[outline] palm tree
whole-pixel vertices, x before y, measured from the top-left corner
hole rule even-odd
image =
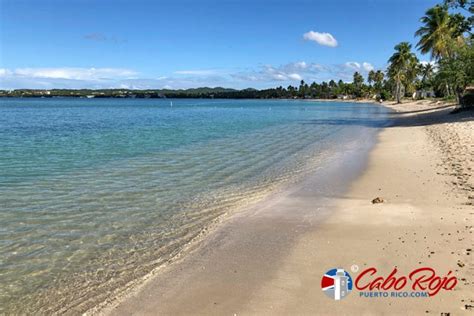
[[[374,70],[370,70],[368,74],[368,78],[367,78],[369,85],[372,85],[372,82],[375,82],[375,74]]]
[[[449,14],[448,9],[449,6],[466,8],[464,7],[469,3],[465,1],[455,1],[447,0],[443,6],[438,5],[429,9],[421,19],[424,24],[414,35],[421,37],[417,45],[422,53],[431,53],[431,58],[439,61],[443,58],[449,58],[453,57],[456,48],[467,44],[463,35],[466,31],[470,33],[472,18],[467,19],[462,15],[458,13],[454,14]],[[447,95],[451,95],[450,82],[444,82]],[[472,3],[470,8],[472,9]]]
[[[389,60],[388,75],[395,83],[395,94],[397,103],[401,103],[401,98],[402,90],[410,84],[413,80],[416,74],[418,60],[415,55],[411,51],[411,45],[407,42],[402,42],[395,46],[395,53],[391,56]]]
[[[374,92],[379,95],[381,94],[382,87],[383,85],[384,75],[383,71],[379,70],[378,70],[373,74],[372,79],[374,83],[373,88],[374,86]],[[370,78],[370,74],[369,72],[369,76]]]
[[[362,91],[364,79],[362,75],[358,72],[355,72],[353,76],[353,83],[356,97],[361,97],[362,95]]]
[[[306,91],[305,90],[305,84],[304,80],[301,80],[300,82],[299,91],[300,97],[304,98],[305,96]]]
[[[375,90],[373,85],[372,87],[372,83],[376,81],[375,79],[376,73],[374,70],[370,70],[368,74],[368,78],[367,79],[369,86],[369,93],[373,93]]]
[[[420,20],[424,25],[415,32],[415,36],[419,36],[421,38],[417,44],[417,47],[423,54],[430,53],[433,59],[438,59],[444,57],[449,56],[450,52],[450,43],[452,40],[453,30],[453,26],[450,22],[450,16],[446,7],[444,6],[436,5],[436,6],[427,10],[425,14]]]
[[[380,85],[382,84],[384,79],[384,75],[383,71],[379,70],[377,70],[377,72],[375,74],[374,79],[375,85],[380,84]]]
[[[422,78],[421,79],[422,87],[425,88],[428,86],[432,79],[434,74],[434,67],[432,63],[425,63],[427,64],[422,64],[420,68]]]

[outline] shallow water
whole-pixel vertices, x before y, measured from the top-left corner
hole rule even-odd
[[[170,259],[214,221],[224,214],[264,197],[268,192],[295,181],[319,167],[331,162],[331,158],[344,144],[357,142],[360,138],[375,137],[377,128],[386,123],[386,109],[375,105],[329,102],[238,100],[172,100],[142,99],[0,99],[0,313],[26,313],[82,312],[94,306]]]

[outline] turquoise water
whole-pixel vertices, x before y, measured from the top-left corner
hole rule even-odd
[[[262,198],[270,192],[295,181],[331,160],[332,155],[344,144],[375,136],[377,127],[385,123],[386,109],[373,105],[330,102],[235,100],[172,100],[139,99],[0,99],[0,313],[20,313],[83,312],[117,293],[176,255],[191,241],[202,235],[209,226],[223,215]]]

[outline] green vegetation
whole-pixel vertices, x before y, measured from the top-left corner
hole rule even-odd
[[[474,106],[472,102],[473,98],[467,88],[474,83],[474,59],[473,36],[471,31],[474,20],[472,16],[474,12],[474,3],[469,0],[446,0],[445,2],[427,10],[424,16],[420,19],[422,26],[414,33],[419,40],[416,46],[422,54],[430,54],[432,59],[430,63],[421,64],[411,51],[411,44],[404,42],[395,45],[395,53],[390,57],[387,72],[392,87],[391,94],[399,103],[403,96],[415,96],[419,98],[423,98],[429,95],[443,98],[447,100],[454,99],[463,106]],[[462,15],[460,11],[467,12],[469,16]]]
[[[445,81],[448,91],[447,96],[451,96],[450,91],[455,94],[457,102],[465,106],[473,106],[473,104],[462,102],[464,91],[468,85],[473,83],[474,73],[474,58],[473,39],[471,38],[468,43],[460,46],[453,50],[453,54],[439,61],[439,69],[436,75],[437,80],[444,83]]]
[[[366,85],[362,74],[354,72],[353,82],[333,81],[318,83],[314,82],[309,84],[302,80],[299,86],[280,87],[262,90],[250,89],[239,90],[220,88],[203,88],[180,90],[129,90],[125,89],[79,90],[56,89],[50,90],[26,90],[0,91],[0,97],[86,97],[103,98],[107,97],[118,98],[228,98],[294,98],[347,99],[356,98],[393,99],[400,103],[403,97],[437,97],[456,101],[463,106],[473,106],[474,64],[474,53],[472,27],[474,23],[474,0],[446,0],[442,3],[428,9],[420,21],[423,25],[414,33],[418,40],[416,47],[422,54],[431,54],[431,63],[420,63],[412,51],[412,46],[407,42],[401,42],[394,47],[395,51],[388,61],[389,65],[385,73],[381,70],[371,70],[368,74]]]
[[[443,58],[452,53],[449,51],[450,43],[453,39],[453,35],[455,27],[452,22],[446,6],[438,5],[426,11],[426,15],[420,19],[424,25],[414,33],[415,35],[421,37],[417,45],[417,46],[421,52],[425,54],[430,53],[433,59],[438,59]]]
[[[389,78],[393,81],[395,85],[395,89],[393,92],[398,104],[401,102],[401,98],[405,93],[404,89],[413,88],[413,81],[417,75],[418,64],[419,62],[416,56],[411,51],[411,45],[407,42],[403,42],[395,46],[395,53],[390,57],[389,62],[389,66],[387,72]]]
[[[108,98],[234,98],[238,99],[247,98],[267,99],[280,98],[284,99],[309,98],[334,99],[338,98],[368,97],[371,89],[363,83],[363,77],[359,74],[356,75],[353,83],[346,83],[341,80],[337,83],[334,81],[318,83],[314,82],[310,85],[302,81],[299,86],[289,86],[285,88],[281,86],[276,88],[258,90],[249,88],[241,90],[221,88],[203,88],[179,90],[170,90],[166,89],[148,90],[110,89],[96,90],[85,89],[79,90],[60,89],[44,90],[23,89],[8,91],[0,90],[0,97],[42,97],[46,98],[59,97]],[[380,71],[381,75],[383,79],[383,73]],[[379,86],[383,83],[379,82]]]

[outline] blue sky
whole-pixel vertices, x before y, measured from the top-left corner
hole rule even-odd
[[[365,74],[371,69],[384,69],[395,44],[401,41],[415,43],[414,32],[419,26],[419,19],[427,9],[440,1],[425,0],[303,1],[257,0],[252,1],[220,0],[207,1],[77,0],[0,0],[0,88],[109,88],[113,87],[140,88],[184,88],[204,86],[220,86],[236,88],[297,85],[302,78],[307,82],[333,79],[350,81],[355,69]],[[430,56],[419,56],[423,60],[428,60]]]

